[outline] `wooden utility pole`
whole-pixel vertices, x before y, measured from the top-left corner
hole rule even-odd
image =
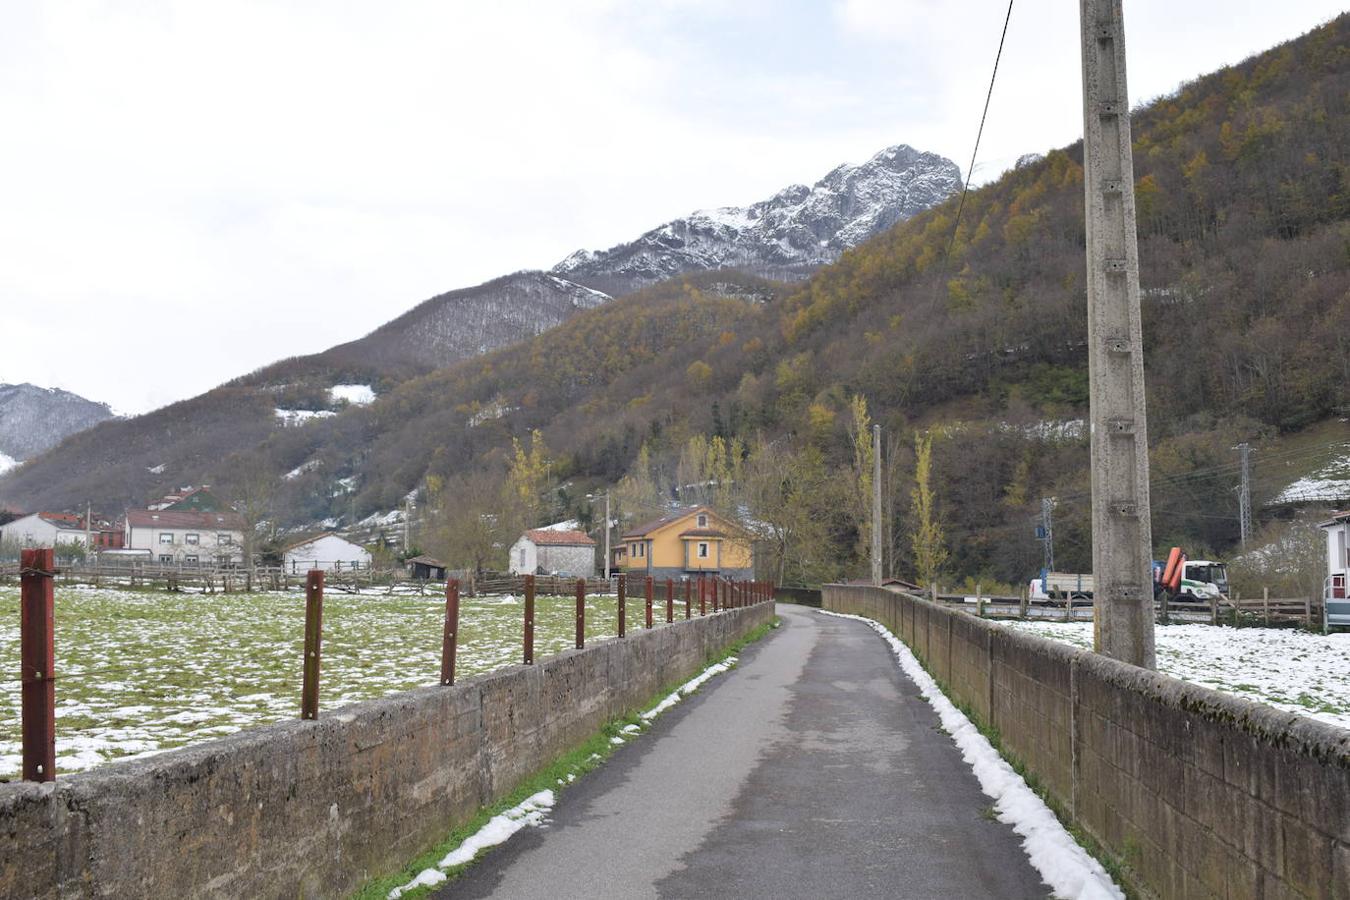
[[[1121,0],[1080,0],[1083,77],[1088,336],[1090,392],[1091,474],[1094,593],[1094,645],[1097,652],[1147,669],[1155,666],[1149,476],[1135,203],[1123,20]]]
[[[883,565],[882,554],[882,501],[881,428],[880,424],[873,424],[873,490],[871,568],[872,584],[879,587],[882,582]]]

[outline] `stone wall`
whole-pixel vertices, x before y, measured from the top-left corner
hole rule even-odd
[[[49,784],[0,784],[0,897],[333,897],[346,895],[369,878],[396,870],[559,755],[576,746],[610,719],[635,710],[660,691],[697,673],[708,659],[773,616],[772,603],[762,603],[597,643],[591,647],[462,681],[453,687],[429,687],[323,712],[317,722],[296,720],[253,729],[216,741],[66,777]]]
[[[920,598],[871,587],[826,586],[824,608],[872,618],[886,625],[913,650],[954,701],[998,736],[1004,752],[1039,783],[1058,812],[1090,834],[1120,864],[1131,887],[1141,895],[1168,898],[1350,898],[1350,731],[1226,695],[1065,645],[1018,632]]]

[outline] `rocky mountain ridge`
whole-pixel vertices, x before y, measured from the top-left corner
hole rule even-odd
[[[23,383],[19,384],[0,384],[0,471],[34,456],[59,443],[70,435],[114,417],[112,410],[105,404],[91,401],[70,392]]]
[[[962,187],[959,167],[949,159],[902,144],[884,149],[860,165],[840,165],[811,186],[794,184],[751,206],[701,210],[648,231],[636,240],[601,251],[577,250],[550,270],[556,275],[617,295],[687,272],[731,268],[782,280],[797,280],[889,227],[945,200]]]

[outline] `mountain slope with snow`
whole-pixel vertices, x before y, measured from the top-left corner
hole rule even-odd
[[[799,278],[884,230],[945,200],[961,188],[960,170],[951,160],[901,144],[882,150],[862,165],[839,165],[812,186],[792,185],[749,207],[728,207],[698,211],[649,231],[636,240],[599,252],[578,250],[553,268],[555,274],[617,295],[687,272],[731,268],[785,280]]]
[[[21,384],[0,384],[0,472],[57,444],[72,434],[91,427],[115,416],[106,404],[94,402],[69,392],[53,388],[44,388],[25,383]]]

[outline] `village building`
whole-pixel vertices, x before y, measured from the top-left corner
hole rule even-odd
[[[1350,626],[1350,510],[1333,514],[1331,520],[1320,525],[1326,534],[1327,574],[1324,580],[1323,597],[1326,625],[1339,625]]]
[[[546,529],[536,529],[524,532],[510,549],[510,570],[512,574],[544,574],[574,577],[593,577],[596,571],[595,558],[596,542],[584,532],[576,530]]]
[[[204,512],[144,509],[126,511],[126,529],[124,545],[127,550],[149,551],[151,561],[166,565],[192,566],[199,565],[238,565],[243,563],[244,522],[238,514],[231,512]]]
[[[621,539],[622,549],[615,557],[616,566],[626,573],[664,578],[706,575],[746,579],[754,576],[753,538],[743,527],[705,506],[700,506],[674,512],[660,519],[640,525],[624,533]]]
[[[337,572],[368,569],[371,564],[371,553],[362,546],[352,542],[332,532],[297,539],[283,550],[282,559],[286,571],[295,574],[315,569]]]
[[[147,509],[159,511],[167,510],[174,511],[218,512],[227,508],[211,491],[207,484],[197,487],[185,487],[174,493],[169,494],[147,505]]]
[[[45,512],[36,512],[14,520],[0,528],[0,540],[24,547],[56,547],[63,544],[87,547],[88,539],[84,521],[80,516],[72,514]]]

